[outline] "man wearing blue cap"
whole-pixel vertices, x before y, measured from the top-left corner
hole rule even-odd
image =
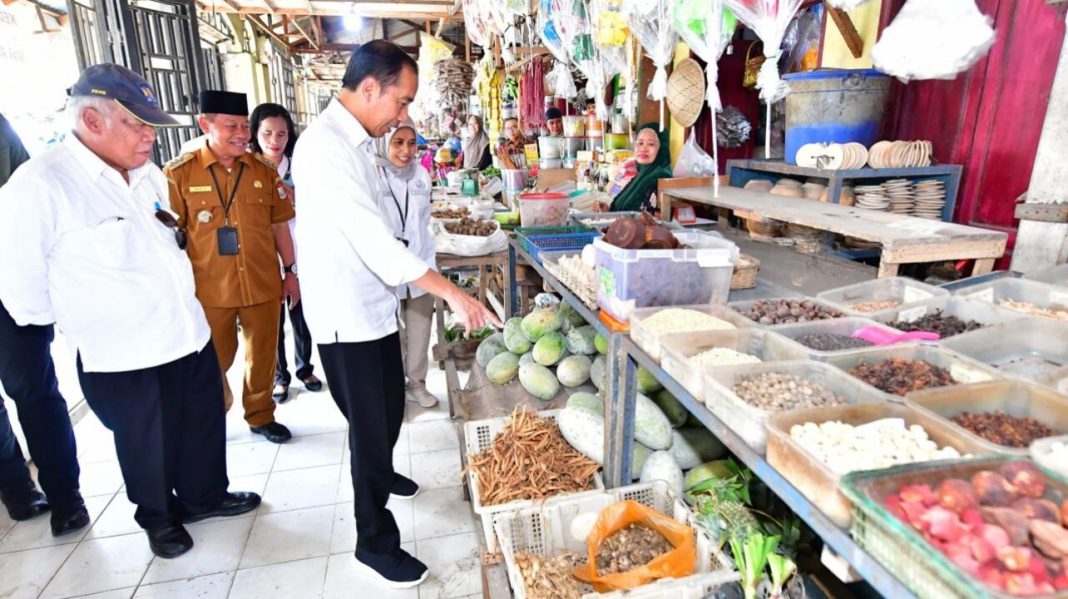
[[[115,64],[88,67],[70,90],[67,112],[73,118],[73,131],[60,144],[23,165],[0,191],[6,219],[0,220],[0,298],[18,326],[57,324],[77,351],[77,369],[85,400],[112,433],[129,500],[136,505],[135,520],[146,531],[151,549],[158,556],[171,559],[188,551],[194,543],[182,523],[249,512],[260,504],[258,494],[227,492],[225,422],[221,377],[203,310],[195,297],[193,273],[185,252],[187,233],[168,210],[167,183],[159,168],[150,162],[156,137],[154,127],[179,124],[161,109],[154,91],[140,76]]]

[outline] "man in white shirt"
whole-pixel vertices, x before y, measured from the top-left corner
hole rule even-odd
[[[419,486],[393,469],[392,456],[405,412],[405,383],[397,323],[397,286],[410,283],[444,299],[469,331],[497,320],[485,307],[439,275],[395,238],[377,202],[377,194],[389,192],[376,173],[373,142],[406,117],[418,87],[416,62],[392,43],[376,40],[356,48],[345,71],[342,92],[299,138],[293,160],[293,179],[301,194],[301,207],[296,224],[297,244],[301,252],[301,276],[305,318],[317,343],[332,397],[348,421],[357,533],[356,561],[360,568],[394,589],[419,585],[429,574],[425,565],[402,549],[397,525],[386,504],[390,496],[412,498]]]
[[[153,89],[137,74],[114,64],[90,66],[71,89],[67,110],[74,118],[74,127],[63,143],[28,161],[0,191],[5,218],[0,220],[0,297],[18,326],[56,324],[76,349],[79,379],[86,400],[104,425],[112,431],[129,501],[137,505],[135,520],[146,531],[152,551],[162,558],[178,557],[194,545],[182,524],[248,512],[261,503],[258,494],[228,492],[222,381],[204,313],[194,293],[193,273],[184,249],[187,237],[167,208],[167,183],[158,167],[150,162],[157,127],[178,124],[160,108]]]

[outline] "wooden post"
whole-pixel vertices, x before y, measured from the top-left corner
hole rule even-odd
[[[465,30],[465,59],[469,64],[471,61],[471,44],[470,39]]]

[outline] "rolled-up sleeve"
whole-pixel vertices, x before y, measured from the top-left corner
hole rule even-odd
[[[363,263],[386,285],[395,286],[412,282],[426,274],[429,269],[421,258],[410,251],[394,237],[372,195],[378,188],[378,180],[369,180],[351,163],[340,154],[327,154],[315,153],[311,161],[294,161],[294,177],[304,202],[330,203],[329,213],[337,216],[336,226]]]
[[[0,208],[4,216],[0,220],[0,299],[15,322],[20,326],[53,324],[55,319],[49,294],[48,271],[48,256],[55,238],[55,221],[49,187],[28,176],[16,176],[0,189]]]

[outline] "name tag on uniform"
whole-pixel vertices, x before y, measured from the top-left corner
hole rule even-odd
[[[210,192],[212,191],[213,187],[209,185],[207,186],[189,186],[189,193],[193,193]]]

